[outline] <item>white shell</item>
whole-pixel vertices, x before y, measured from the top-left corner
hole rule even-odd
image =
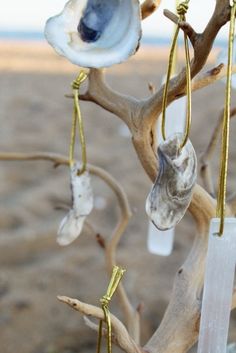
[[[68,214],[63,218],[59,227],[58,232],[57,240],[58,244],[62,246],[66,246],[73,242],[80,234],[82,230],[84,223],[86,217],[80,216],[81,217],[76,217],[74,210],[70,210]]]
[[[77,175],[77,171],[81,169],[81,163],[76,163],[71,170],[71,182],[72,198],[73,210],[74,210],[77,217],[80,216],[85,216],[89,215],[93,208],[93,192],[92,190],[90,177],[88,172],[86,171],[82,174],[81,175]]]
[[[196,181],[197,173],[197,158],[193,147],[189,139],[184,147],[180,150],[180,146],[184,136],[180,133],[176,133],[170,137],[164,142],[158,146],[159,168],[159,173],[146,202],[146,212],[153,223],[159,230],[166,230],[175,226],[183,217],[191,201],[193,189]]]
[[[76,65],[89,68],[94,68],[107,67],[125,61],[128,57],[136,52],[138,48],[141,35],[141,14],[140,5],[138,0],[71,0],[66,3],[63,11],[58,15],[51,18],[47,21],[45,28],[45,36],[48,41],[60,55],[64,56]]]
[[[89,173],[86,171],[81,175],[77,175],[77,171],[80,169],[81,165],[76,163],[71,169],[71,179],[72,201],[72,208],[69,212],[63,219],[59,227],[58,231],[57,242],[63,246],[68,245],[76,239],[80,234],[82,230],[84,222],[86,218],[91,212],[93,208],[93,192],[91,186]]]

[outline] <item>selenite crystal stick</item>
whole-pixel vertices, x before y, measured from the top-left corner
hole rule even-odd
[[[175,233],[175,228],[164,231],[160,231],[149,221],[148,237],[148,249],[150,253],[163,256],[168,256],[172,253]],[[172,102],[167,108],[166,113],[166,132],[167,138],[175,133],[182,132],[185,130],[186,112],[186,96]],[[163,142],[161,131],[161,115],[158,119],[157,128],[157,134],[158,144]],[[165,83],[165,76],[162,82]]]
[[[198,347],[198,353],[226,353],[230,316],[232,301],[232,297],[234,282],[236,255],[236,218],[225,218],[224,234],[220,237],[216,234],[219,232],[220,220],[218,217],[211,220],[209,235],[208,251],[207,255],[205,275],[204,285],[203,300],[201,315],[199,340]]]

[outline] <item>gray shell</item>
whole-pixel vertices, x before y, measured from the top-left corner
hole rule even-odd
[[[159,173],[148,197],[146,201],[146,211],[149,217],[156,227],[161,230],[166,230],[171,228],[178,224],[184,215],[191,201],[193,189],[197,178],[197,158],[193,147],[190,141],[188,140],[185,146],[180,150],[180,146],[184,136],[180,133],[177,133],[168,138],[167,140],[158,146],[159,168]]]

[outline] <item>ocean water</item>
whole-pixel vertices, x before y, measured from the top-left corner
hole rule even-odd
[[[8,31],[0,30],[0,39],[2,40],[25,41],[45,41],[44,35],[43,32],[20,31]],[[142,38],[141,43],[142,45],[159,46],[170,46],[171,42],[171,38],[167,37],[149,36],[145,36],[145,34]],[[227,41],[223,39],[216,39],[215,44],[215,46],[220,47],[226,47],[227,45]],[[181,38],[178,43],[183,44],[183,40]]]

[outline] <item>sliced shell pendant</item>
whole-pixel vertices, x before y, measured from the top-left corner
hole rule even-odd
[[[159,172],[151,191],[146,200],[146,212],[153,223],[159,230],[167,230],[177,225],[183,217],[191,201],[193,190],[197,176],[197,158],[192,144],[189,139],[183,148],[180,147],[183,140],[183,135],[180,133],[176,133],[168,138],[168,139],[158,146]]]
[[[78,175],[78,170],[80,169],[81,165],[78,163],[71,168],[71,176],[70,174],[71,181],[72,203],[72,207],[68,214],[62,220],[58,230],[57,242],[63,246],[68,245],[72,242],[79,236],[81,232],[86,218],[91,212],[93,208],[93,193],[89,174],[86,170],[82,175]]]

